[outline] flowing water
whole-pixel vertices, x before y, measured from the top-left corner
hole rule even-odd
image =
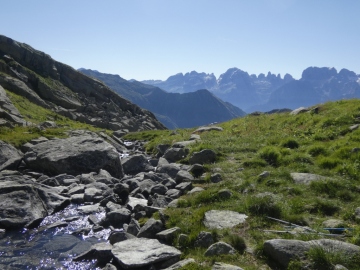
[[[110,233],[110,229],[103,229],[94,233],[91,225],[88,220],[88,215],[83,214],[77,210],[77,205],[72,204],[63,210],[51,216],[46,217],[37,229],[17,231],[9,231],[0,233],[0,269],[82,269],[96,269],[96,261],[73,262],[72,258],[88,250],[93,244],[106,241]],[[100,220],[105,214],[105,212],[94,213]],[[60,224],[60,227],[51,228],[52,225]]]

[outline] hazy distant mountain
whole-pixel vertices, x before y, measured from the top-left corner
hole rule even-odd
[[[197,91],[186,93],[169,93],[159,88],[136,81],[129,81],[125,80],[118,75],[105,74],[97,71],[84,69],[79,69],[82,73],[102,81],[109,87],[122,96],[127,99],[143,108],[145,108],[155,114],[159,121],[169,128],[184,128],[205,125],[214,122],[221,122],[245,115],[245,112],[229,103],[223,101],[215,96],[207,90],[202,89]]]
[[[225,101],[230,102],[236,106],[245,110],[253,106],[267,102],[270,95],[274,90],[293,79],[291,75],[287,74],[282,79],[279,75],[271,74],[270,72],[265,76],[264,74],[256,75],[249,75],[248,73],[237,68],[232,68],[220,75],[217,80],[214,74],[198,73],[194,71],[185,74],[179,73],[173,76],[170,76],[166,81],[154,80],[141,81],[144,83],[158,87],[172,93],[184,93],[204,88],[210,91],[220,98]]]
[[[328,101],[333,101],[343,99],[360,98],[360,76],[349,70],[343,69],[339,72],[334,68],[329,68],[325,67],[321,68],[317,67],[309,67],[303,71],[301,79],[293,81],[280,87],[273,92],[269,98],[268,102],[264,104],[252,107],[251,109],[254,110],[266,111],[275,108],[281,108],[285,107],[293,109],[302,106],[309,106]]]
[[[331,100],[360,97],[360,76],[353,72],[343,68],[340,72],[333,68],[328,68],[310,67],[305,69],[300,80],[295,80],[291,75],[287,74],[283,78],[270,72],[268,74],[250,75],[248,73],[237,68],[228,69],[225,73],[221,74],[217,80],[213,74],[198,73],[193,71],[184,75],[181,73],[170,77],[165,81],[155,81],[149,80],[143,82],[148,84],[155,85],[167,91],[174,92],[187,92],[196,90],[198,86],[204,86],[216,96],[237,106],[248,112],[259,111],[269,111],[275,109],[287,108],[294,109],[301,106],[308,106]],[[193,86],[190,82],[194,82]]]

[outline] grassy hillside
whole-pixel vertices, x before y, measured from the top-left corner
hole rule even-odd
[[[262,247],[265,240],[277,238],[299,239],[304,240],[320,238],[313,234],[279,234],[264,232],[264,230],[284,230],[283,225],[266,218],[269,216],[312,228],[324,233],[322,222],[329,219],[343,219],[342,227],[353,228],[344,240],[360,246],[360,222],[355,220],[355,209],[360,206],[360,129],[351,130],[350,127],[360,122],[360,100],[349,100],[328,103],[319,106],[318,110],[294,115],[288,113],[256,116],[250,115],[221,124],[223,132],[213,131],[201,134],[202,142],[191,146],[191,152],[206,148],[213,149],[219,157],[216,163],[207,166],[208,173],[221,172],[224,181],[216,184],[208,183],[198,185],[207,190],[199,193],[182,197],[178,208],[166,210],[169,217],[167,227],[179,226],[182,232],[189,235],[189,242],[182,250],[186,257],[193,257],[201,267],[192,266],[183,269],[210,269],[214,261],[222,261],[248,269],[259,269],[267,259],[262,252]],[[194,248],[194,241],[199,232],[206,229],[202,224],[204,213],[211,209],[224,209],[237,211],[249,216],[246,223],[230,230],[216,230],[212,232],[215,237],[238,247],[239,254],[214,258],[204,257],[204,249]],[[128,138],[150,140],[146,147],[149,152],[155,152],[155,146],[160,143],[171,143],[188,139],[194,129],[180,129],[175,136],[168,131],[160,131],[129,134]],[[313,182],[309,185],[295,184],[290,175],[294,172],[319,174],[328,178]],[[360,261],[351,261],[339,256],[329,256],[325,258],[333,263],[340,263],[354,270],[353,265],[360,265]],[[218,195],[218,191],[227,188],[233,193],[230,199],[223,199]],[[258,175],[267,170],[270,174],[267,178]],[[294,263],[292,269],[300,269],[298,264]],[[244,243],[248,247],[248,251],[243,253]],[[313,260],[320,254],[315,254]]]
[[[19,147],[25,143],[35,138],[42,136],[49,138],[57,137],[59,138],[66,137],[65,131],[75,129],[86,129],[95,131],[99,131],[100,129],[87,124],[71,120],[68,118],[55,113],[50,110],[46,109],[31,102],[27,99],[21,96],[6,90],[8,96],[14,105],[19,111],[26,121],[33,123],[34,125],[26,127],[16,127],[11,129],[6,127],[0,127],[0,140],[10,143],[17,147]],[[56,123],[58,127],[56,128],[49,128],[45,130],[39,129],[36,125],[45,121],[52,121]]]

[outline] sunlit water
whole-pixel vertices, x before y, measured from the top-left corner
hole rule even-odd
[[[72,258],[88,250],[93,244],[106,241],[110,233],[110,229],[104,229],[98,232],[94,232],[91,228],[92,227],[88,220],[88,216],[80,213],[77,209],[77,205],[69,205],[68,207],[54,215],[45,218],[37,229],[29,230],[15,231],[0,233],[0,269],[96,269],[96,261],[77,262],[73,262]],[[44,226],[48,226],[56,222],[67,220],[68,226],[48,229],[44,230]],[[106,214],[104,213],[94,213],[100,219]]]

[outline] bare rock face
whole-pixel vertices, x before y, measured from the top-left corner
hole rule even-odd
[[[3,87],[0,84],[0,119],[2,119],[1,126],[6,126],[10,127],[13,125],[18,125],[22,126],[26,125],[26,121],[24,120],[22,116],[12,103],[8,97]]]
[[[60,195],[57,189],[38,184],[30,176],[24,176],[19,173],[12,171],[3,171],[0,175],[0,228],[8,229],[11,230],[38,223],[45,217],[54,213],[70,203],[69,199]]]
[[[21,161],[23,155],[21,152],[11,145],[4,142],[0,140],[0,171],[1,171],[5,169],[16,169],[19,164]]]
[[[40,171],[43,171],[53,175],[56,175],[64,173],[75,175],[97,171],[103,169],[109,172],[113,177],[122,178],[124,174],[123,171],[118,153],[114,147],[95,134],[88,134],[72,137],[65,139],[59,139],[51,140],[32,146],[29,151],[25,153],[24,160],[29,168]]]
[[[136,131],[154,129],[166,129],[155,117],[152,113],[143,109],[121,97],[101,82],[91,78],[62,63],[55,61],[48,55],[42,52],[38,51],[26,44],[20,43],[4,36],[0,35],[0,79],[0,84],[8,90],[18,94],[28,99],[38,105],[52,110],[71,119],[80,121],[100,127],[114,130],[125,129],[132,131]],[[0,118],[9,118],[21,125],[23,121],[19,115],[11,113],[7,110],[4,110],[3,105],[0,101]],[[0,91],[0,100],[2,95]]]

